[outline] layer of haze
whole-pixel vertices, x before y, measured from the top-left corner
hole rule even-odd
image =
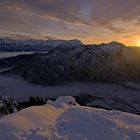
[[[24,100],[30,97],[31,96],[48,97],[51,98],[62,96],[74,96],[82,94],[82,93],[87,94],[94,95],[92,96],[106,97],[110,95],[112,96],[110,97],[116,96],[114,97],[119,97],[126,100],[129,99],[137,99],[140,97],[139,93],[140,91],[138,90],[134,90],[130,88],[128,88],[115,84],[96,83],[80,82],[64,83],[66,84],[53,87],[55,86],[41,87],[43,86],[34,85],[18,77],[4,77],[0,76],[0,96],[9,96],[16,100]]]
[[[12,36],[38,38],[44,38],[42,39],[53,37],[59,39],[72,39],[76,38],[81,40],[85,43],[94,43],[109,42],[114,40],[119,41],[127,45],[135,46],[139,46],[140,44],[140,0],[0,0],[0,36]]]

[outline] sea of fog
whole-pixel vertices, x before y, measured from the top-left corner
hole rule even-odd
[[[6,77],[0,76],[0,96],[9,96],[15,99],[16,100],[24,100],[29,97],[32,96],[46,97],[53,98],[51,97],[66,96],[84,94],[90,94],[94,96],[102,97],[109,96],[119,96],[119,97],[124,99],[136,97],[140,96],[140,91],[135,90],[123,87],[124,86],[114,84],[96,83],[78,82],[67,83],[63,85],[55,86],[42,87],[42,86],[32,84],[18,77]]]
[[[96,96],[104,97],[105,96],[119,96],[124,99],[125,98],[133,98],[135,95],[136,97],[140,96],[140,90],[134,90],[130,88],[127,88],[123,86],[115,84],[101,83],[96,83],[78,82],[66,83],[63,85],[55,86],[51,86],[45,87],[37,85],[32,84],[27,81],[23,80],[22,78],[16,77],[6,77],[0,76],[0,96],[9,96],[15,99],[16,100],[24,100],[29,97],[32,96],[47,97],[51,98],[54,97],[70,95],[89,94]],[[0,58],[15,56],[22,54],[30,54],[34,52],[0,52]]]
[[[34,52],[27,52],[21,51],[23,52],[0,52],[0,59],[3,58],[9,57],[13,57],[18,55],[27,54],[32,54]]]

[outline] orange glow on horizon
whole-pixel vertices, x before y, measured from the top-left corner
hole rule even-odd
[[[131,37],[125,38],[121,37],[123,38],[117,38],[116,36],[116,39],[111,39],[113,40],[107,39],[106,40],[102,39],[103,40],[98,39],[88,38],[82,39],[82,42],[86,44],[95,44],[108,43],[114,41],[116,41],[122,43],[127,46],[140,47],[140,37],[136,36],[138,37]]]
[[[139,39],[136,44],[138,44],[136,45],[140,47],[140,39]]]

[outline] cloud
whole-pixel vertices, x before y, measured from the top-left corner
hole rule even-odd
[[[53,34],[55,32],[60,34],[64,34],[69,33],[71,28],[74,29],[73,24],[75,27],[74,31],[78,26],[81,27],[81,34],[83,30],[88,28],[89,35],[91,33],[90,29],[100,28],[98,29],[103,29],[102,34],[104,34],[108,29],[108,34],[111,30],[111,32],[117,34],[124,34],[134,32],[139,32],[140,20],[140,0],[4,0],[0,0],[0,21],[3,21],[0,24],[4,24],[0,28],[3,28],[5,25],[5,28],[14,30],[18,31],[23,30],[34,33],[35,32],[40,32],[48,30],[48,34],[52,31]]]
[[[109,29],[120,32],[122,30],[119,28],[115,27],[112,23],[112,21],[117,20],[124,20],[122,21],[130,22],[134,20],[137,20],[137,24],[139,24],[140,23],[139,19],[140,11],[140,1],[138,0],[110,0],[59,0],[39,0],[41,1],[35,0],[14,0],[11,4],[11,1],[9,0],[9,4],[14,6],[13,7],[18,11],[22,9],[29,11],[34,14],[38,15],[41,17],[48,18],[55,20],[62,20],[75,24],[84,24],[94,26],[102,26]],[[7,5],[8,4],[8,0],[6,0]]]

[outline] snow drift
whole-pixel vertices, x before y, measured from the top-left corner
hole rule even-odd
[[[119,111],[109,111],[87,107],[80,106],[76,103],[74,98],[70,97],[59,97],[55,102],[49,101],[47,105],[41,106],[31,107],[14,114],[3,117],[0,120],[0,136],[1,140],[139,140],[140,136],[140,118],[139,116],[121,112]]]

